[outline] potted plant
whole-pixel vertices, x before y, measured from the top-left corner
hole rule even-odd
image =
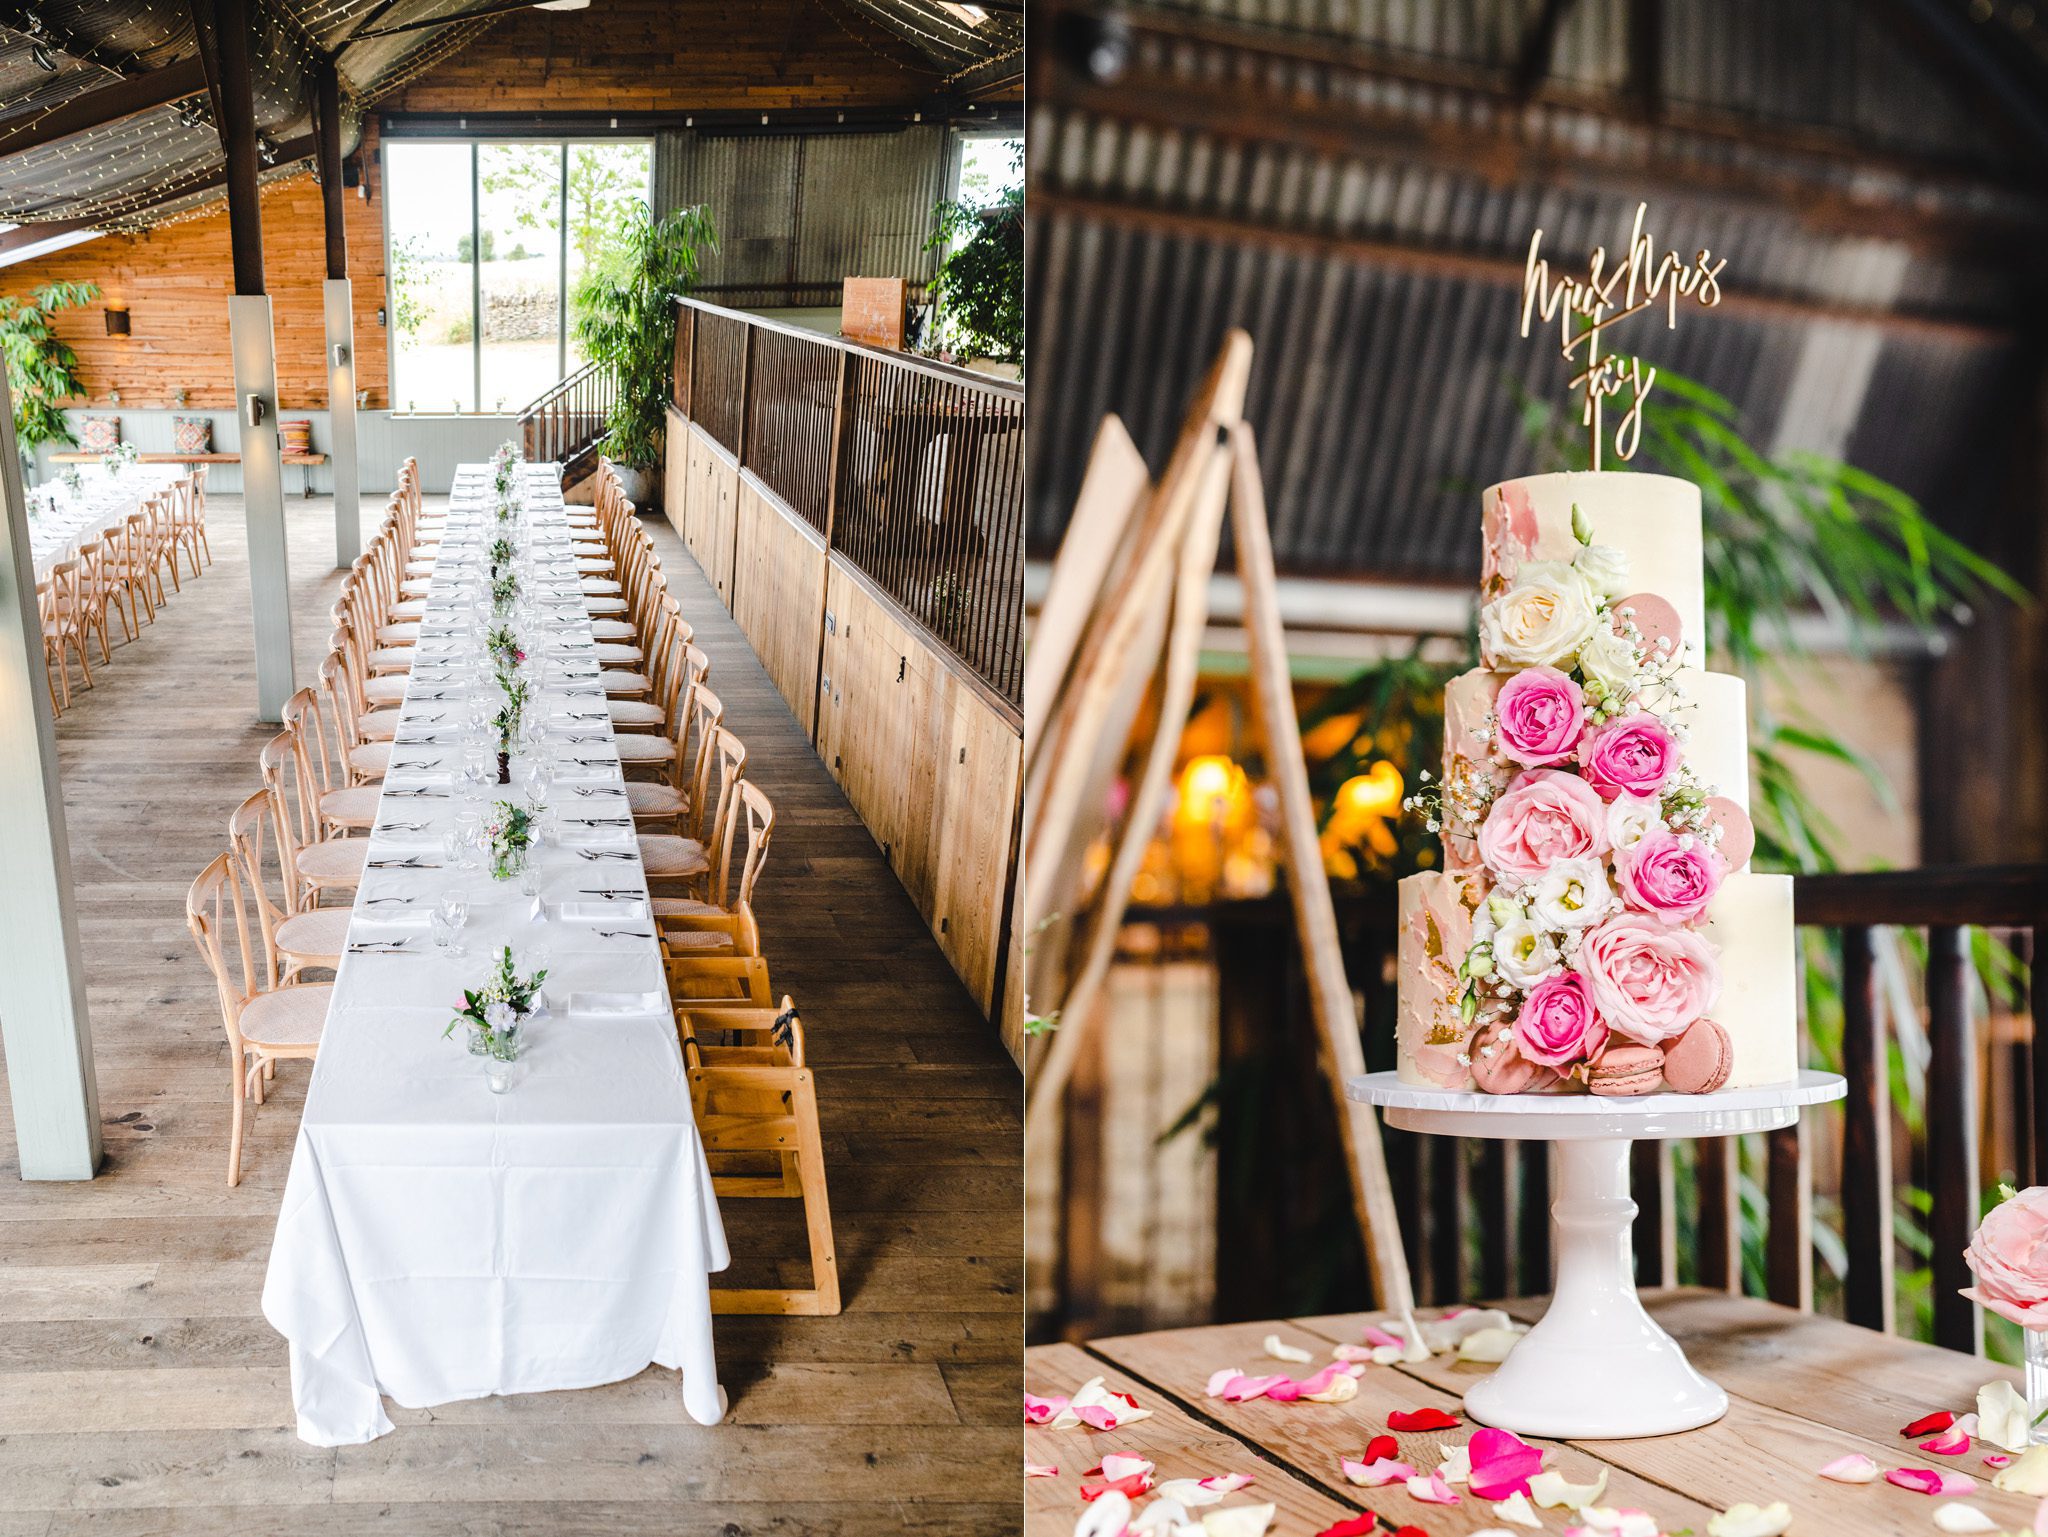
[[[607,416],[603,452],[619,466],[626,497],[644,503],[662,459],[677,317],[674,299],[695,284],[701,253],[716,247],[710,212],[701,205],[683,208],[655,221],[643,205],[636,209],[617,249],[585,275],[575,293],[577,335],[586,360],[612,370],[617,388]]]
[[[1021,140],[1012,156],[1011,177],[989,204],[943,201],[935,208],[935,229],[926,246],[942,257],[927,290],[932,319],[925,337],[926,350],[948,359],[982,359],[1011,366],[1023,362],[1025,339],[1024,302],[1024,198]]]
[[[55,335],[50,319],[57,310],[84,305],[99,295],[96,283],[51,283],[32,290],[27,299],[0,294],[0,357],[4,357],[14,408],[17,445],[26,468],[32,469],[37,448],[44,445],[70,446],[77,440],[58,403],[65,399],[85,396],[86,389],[74,350]]]

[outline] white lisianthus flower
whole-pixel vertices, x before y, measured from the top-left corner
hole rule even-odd
[[[1598,626],[1597,597],[1588,583],[1572,566],[1559,562],[1530,562],[1522,565],[1515,585],[1480,610],[1481,649],[1492,666],[1562,665],[1577,653]]]
[[[1611,908],[1614,900],[1602,861],[1590,858],[1560,860],[1532,885],[1530,909],[1534,921],[1547,930],[1575,930],[1597,923]]]
[[[1609,699],[1624,699],[1633,692],[1640,661],[1635,645],[1607,626],[1600,626],[1582,645],[1578,654],[1578,667],[1586,682],[1599,684]]]
[[[1633,850],[1648,833],[1664,825],[1660,803],[1654,798],[1621,794],[1608,804],[1606,812],[1609,843],[1616,851]]]
[[[485,1022],[494,1031],[505,1031],[516,1021],[516,1014],[510,1004],[505,1002],[496,1002],[488,1005],[485,1011]]]
[[[1630,562],[1625,552],[1615,547],[1597,544],[1589,544],[1580,549],[1573,562],[1573,566],[1597,596],[1611,598],[1621,597],[1630,590]]]
[[[1503,980],[1524,992],[1533,987],[1559,962],[1556,947],[1547,931],[1528,918],[1518,917],[1499,928],[1493,940],[1494,971]]]

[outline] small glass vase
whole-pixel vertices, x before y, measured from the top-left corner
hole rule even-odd
[[[498,882],[524,878],[529,861],[529,850],[524,847],[493,850],[491,861],[491,877]]]
[[[2030,1440],[2036,1444],[2048,1443],[2048,1331],[2026,1328],[2023,1332],[2025,1365],[2024,1393],[2028,1404],[2030,1423]]]
[[[494,1094],[506,1094],[512,1085],[521,1039],[523,1023],[523,1019],[504,1029],[489,1033],[487,1037],[480,1031],[478,1036],[484,1043],[482,1054],[488,1089]]]

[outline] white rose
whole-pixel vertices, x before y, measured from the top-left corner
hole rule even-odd
[[[1577,652],[1599,623],[1594,594],[1586,582],[1571,566],[1556,562],[1529,562],[1520,569],[1516,585],[1482,608],[1480,618],[1481,647],[1490,666],[1562,665]]]
[[[1580,549],[1573,562],[1573,567],[1597,595],[1611,599],[1625,595],[1630,589],[1630,563],[1625,552],[1615,547],[1589,543]]]
[[[1624,697],[1634,692],[1634,680],[1639,668],[1638,653],[1634,644],[1615,632],[1611,627],[1602,625],[1580,647],[1578,655],[1579,670],[1587,682],[1600,684],[1609,698]]]
[[[1649,832],[1664,824],[1659,802],[1653,798],[1621,794],[1608,804],[1606,818],[1610,845],[1617,851],[1634,849]]]
[[[1571,930],[1587,927],[1599,921],[1613,905],[1613,897],[1603,863],[1595,858],[1560,860],[1532,885],[1530,907],[1534,920],[1548,930]]]
[[[1503,980],[1524,991],[1534,987],[1559,960],[1555,945],[1546,931],[1526,918],[1519,917],[1501,925],[1493,939],[1493,953],[1496,973]]]

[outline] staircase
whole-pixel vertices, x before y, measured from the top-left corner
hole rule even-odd
[[[567,491],[596,470],[600,444],[606,433],[605,422],[616,397],[616,377],[611,371],[591,362],[566,377],[521,411],[519,418],[523,452],[529,462],[559,461],[562,466],[562,485]]]

